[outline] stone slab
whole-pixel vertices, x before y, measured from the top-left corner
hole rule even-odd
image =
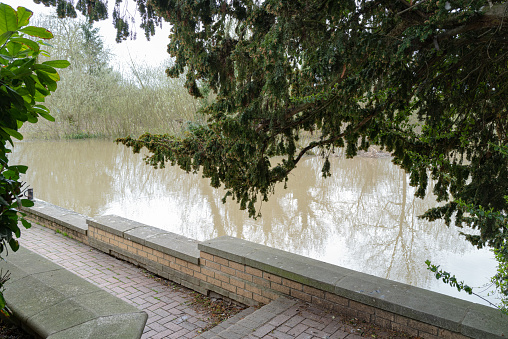
[[[14,275],[15,280],[9,281],[5,286],[4,296],[13,316],[21,326],[26,327],[41,337],[72,338],[140,338],[142,334],[147,318],[147,314],[131,305],[42,257],[22,247],[17,252],[11,253],[0,264],[0,269],[4,270],[9,269]],[[81,332],[91,334],[88,336],[80,336]]]
[[[45,286],[49,286],[57,291],[67,297],[77,296],[85,294],[85,295],[89,295],[93,292],[98,291],[95,285],[88,283],[84,283],[82,278],[62,268],[58,270],[52,271],[33,274],[30,276],[36,279],[43,283]]]
[[[137,312],[145,314],[141,311],[140,311],[133,306],[122,300],[113,296],[109,293],[99,288],[98,288],[92,293],[84,294],[76,296],[70,299],[85,308],[92,310],[96,316],[103,317],[120,314],[137,313]]]
[[[127,232],[139,227],[147,227],[147,225],[134,221],[115,215],[105,215],[103,216],[99,216],[92,219],[87,219],[86,223],[94,227],[121,237],[124,237],[124,232]]]
[[[0,266],[4,272],[8,270],[11,273],[9,282],[12,283],[19,279],[23,279],[29,275],[34,274],[54,271],[63,269],[62,267],[41,257],[34,257],[31,251],[27,250],[23,247],[20,247],[17,252],[11,252],[5,257],[6,261],[0,261]]]
[[[26,276],[26,277],[10,284],[8,282],[5,286],[4,297],[7,303],[7,305],[15,315],[18,318],[24,323],[31,317],[48,308],[65,300],[66,298],[63,294],[49,286],[45,285],[39,280],[30,276]]]
[[[144,245],[146,245],[146,239],[157,235],[167,233],[167,232],[161,229],[154,227],[149,226],[145,226],[143,227],[138,227],[125,232],[124,233],[124,238],[131,241]]]
[[[223,236],[214,239],[201,242],[198,246],[199,250],[207,253],[212,255],[216,255],[226,259],[234,261],[241,264],[245,264],[245,259],[247,255],[258,250],[262,248],[251,242],[246,240],[236,238],[229,236]],[[268,248],[265,245],[264,248]]]
[[[71,338],[78,339],[96,339],[100,338],[109,339],[136,339],[141,337],[142,335],[144,323],[146,322],[146,314],[137,313],[133,314],[117,314],[105,317],[96,318],[92,320],[53,334],[47,337],[50,339],[67,339]]]
[[[290,253],[277,250],[271,249],[268,251],[259,250],[246,255],[246,264],[250,266],[285,278],[291,280],[330,292],[334,291],[334,284],[341,279],[353,273],[353,271],[336,266],[327,264],[316,260],[295,255]]]
[[[336,294],[355,301],[372,306],[419,321],[437,326],[451,331],[460,332],[460,323],[465,316],[469,307],[474,304],[466,301],[419,288],[358,272],[339,281],[336,286]],[[486,311],[491,308],[485,307]]]
[[[481,339],[494,338],[504,339],[508,337],[508,316],[499,312],[495,314],[485,313],[483,307],[480,305],[473,305],[468,311],[462,323],[462,333],[468,337]]]
[[[34,206],[27,208],[23,208],[24,212],[25,211],[54,222],[63,226],[85,235],[87,234],[88,226],[86,222],[87,217],[83,215],[73,211],[68,210],[64,208],[54,205],[38,199],[34,199]]]
[[[66,299],[58,303],[44,309],[33,316],[27,319],[26,324],[29,328],[40,336],[46,338],[50,335],[81,324],[96,318],[94,311],[89,309],[70,299]]]

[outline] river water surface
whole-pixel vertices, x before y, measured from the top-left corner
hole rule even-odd
[[[276,188],[275,195],[261,206],[262,217],[254,221],[232,201],[222,205],[223,191],[210,188],[208,180],[169,166],[162,170],[156,170],[144,164],[141,154],[136,155],[124,146],[103,140],[83,140],[79,141],[24,142],[16,143],[10,164],[29,164],[29,170],[24,178],[34,190],[35,198],[93,217],[99,215],[114,214],[199,240],[205,240],[224,235],[229,235],[313,258],[366,273],[428,289],[480,303],[486,303],[479,298],[462,293],[436,280],[426,268],[425,260],[429,259],[474,287],[482,287],[495,272],[496,263],[491,252],[487,250],[478,250],[463,239],[456,227],[447,227],[441,222],[426,222],[416,217],[437,203],[431,193],[423,200],[415,197],[407,175],[392,163],[389,157],[345,159],[339,156],[331,159],[332,176],[324,180],[321,176],[322,159],[318,157],[305,157],[291,176],[285,191],[282,185]]]

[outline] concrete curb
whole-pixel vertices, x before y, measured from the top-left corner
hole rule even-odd
[[[20,326],[39,337],[55,339],[64,338],[83,339],[102,338],[106,339],[113,338],[137,339],[141,337],[148,317],[146,313],[68,271],[64,268],[24,248],[20,248],[17,252],[8,254],[5,261],[0,262],[0,267],[4,272],[8,270],[11,274],[11,279],[6,283],[4,295],[7,305],[13,314],[12,320]]]

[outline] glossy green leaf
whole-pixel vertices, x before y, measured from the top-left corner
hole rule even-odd
[[[15,37],[17,38],[11,38],[11,41],[14,42],[21,44],[22,44],[35,51],[39,51],[39,44],[38,44],[32,40],[25,38],[19,37]]]
[[[0,4],[0,34],[2,34],[9,31],[16,31],[18,28],[18,19],[15,10],[11,7],[5,4],[1,3]]]
[[[27,229],[31,228],[31,223],[29,222],[23,218],[22,220],[21,218],[22,225]]]
[[[65,68],[69,66],[70,64],[70,62],[66,60],[53,60],[51,61],[46,61],[41,64],[46,65],[56,68]]]
[[[5,86],[5,88],[7,91],[7,93],[12,100],[11,99],[11,104],[12,104],[20,108],[23,108],[24,106],[24,100],[20,94],[14,89],[9,86]]]
[[[9,244],[12,250],[15,252],[19,249],[19,243],[16,239],[12,238],[9,242]],[[19,233],[18,231],[19,235],[15,235],[18,237],[20,236],[20,231]]]
[[[48,109],[41,105],[37,105],[39,106],[34,106],[34,111],[38,114],[44,118],[49,121],[55,121],[55,118],[51,115],[50,114]],[[42,106],[43,108],[39,107]]]
[[[11,166],[8,168],[13,169],[20,173],[25,174],[28,169],[28,166],[24,165],[14,165],[16,166]]]
[[[34,113],[30,112],[28,113],[27,122],[32,123],[36,123],[38,120],[38,116]]]
[[[6,302],[4,298],[3,294],[0,290],[0,310],[2,310],[2,312],[5,316],[4,309],[6,305]]]
[[[32,26],[28,26],[26,27],[18,30],[21,32],[32,36],[41,38],[45,39],[49,39],[53,38],[53,34],[48,30],[44,28],[40,27]]]
[[[33,12],[25,8],[20,6],[21,7],[17,7],[18,27],[19,28],[20,28],[27,25],[29,22],[29,21],[33,14]]]
[[[22,199],[21,202],[23,207],[32,207],[34,206],[34,202],[28,199]]]
[[[0,46],[3,46],[9,37],[10,38],[12,36],[14,32],[12,31],[8,31],[1,34],[0,35]]]
[[[37,64],[33,66],[33,69],[40,70],[41,70],[47,73],[56,73],[56,71],[52,66],[42,63],[44,64]]]
[[[23,79],[25,83],[26,88],[30,95],[33,96],[35,95],[35,81],[30,77],[32,76],[27,76],[23,78]]]
[[[19,140],[22,140],[23,138],[22,134],[17,131],[14,130],[6,127],[0,127],[3,130],[8,134],[13,137]]]
[[[20,38],[12,37],[9,42],[8,45],[9,54],[14,58],[17,58],[22,57],[20,52],[23,48],[24,49],[23,43],[21,43],[18,41],[15,40]],[[21,60],[19,60],[19,64],[22,64]],[[18,63],[15,60],[14,64]]]
[[[38,83],[36,83],[36,101],[39,102],[43,102],[45,97],[49,95],[50,93],[50,91],[49,91]]]
[[[50,74],[42,71],[37,70],[35,71],[37,75],[37,76],[40,81],[48,90],[53,91],[56,89],[56,84],[55,80],[51,78]]]

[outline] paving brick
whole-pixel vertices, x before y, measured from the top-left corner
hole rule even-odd
[[[244,288],[245,286],[245,282],[242,281],[233,277],[230,277],[230,283],[235,286],[240,288]]]
[[[212,261],[208,260],[202,260],[203,265],[204,265],[210,268],[215,270],[220,271],[220,264],[218,264]]]
[[[286,333],[288,334],[296,337],[297,336],[303,332],[307,329],[310,328],[302,322],[295,326],[290,330]]]
[[[253,299],[258,302],[264,304],[268,304],[271,300],[267,298],[257,294],[253,294]]]
[[[285,325],[290,327],[294,327],[304,320],[304,318],[302,316],[298,315],[294,315],[291,319],[286,322]]]
[[[308,294],[321,298],[324,298],[324,291],[318,289],[305,285],[303,287],[303,291]]]
[[[276,326],[268,324],[265,324],[254,331],[252,334],[253,335],[257,337],[262,337],[268,334],[273,331],[276,327]]]
[[[349,300],[340,296],[327,292],[325,294],[325,299],[326,299],[334,303],[345,306],[349,306]]]
[[[282,278],[278,276],[265,272],[263,272],[263,278],[275,283],[280,284],[282,284]]]
[[[279,326],[291,318],[291,316],[282,314],[279,315],[272,319],[269,323],[275,326]]]
[[[291,339],[295,337],[293,336],[288,334],[277,330],[274,330],[271,334],[271,338],[284,339]],[[264,336],[263,338],[265,338]]]
[[[257,317],[262,321],[253,327],[239,326],[236,331],[232,330],[226,333],[241,338],[345,338],[350,339],[361,338],[350,331],[354,328],[342,321],[342,317],[334,317],[320,307],[358,317],[364,315],[379,324],[426,338],[434,338],[435,334],[447,338],[464,338],[459,334],[437,329],[431,326],[414,322],[407,318],[373,308],[318,289],[221,258],[201,252],[201,267],[106,233],[99,230],[89,229],[89,233],[105,241],[95,243],[101,245],[101,250],[108,251],[112,246],[105,243],[110,241],[120,246],[124,244],[146,258],[152,256],[178,270],[190,274],[192,279],[206,279],[209,283],[221,287],[221,279],[230,291],[235,289],[239,296],[262,303],[267,303],[279,296],[264,289],[262,285],[269,287],[274,291],[291,295],[315,303],[318,307],[300,301],[286,309],[280,309],[275,312],[267,311]],[[165,338],[191,338],[200,335],[199,329],[209,326],[208,315],[197,312],[187,304],[192,298],[192,293],[184,289],[176,290],[150,278],[146,272],[129,263],[119,260],[100,251],[56,233],[52,230],[35,225],[30,229],[23,232],[22,245],[64,267],[98,286],[147,312],[148,320],[142,338],[150,339]],[[203,337],[210,338],[227,329],[219,324],[211,334]],[[175,272],[171,274],[175,280],[180,279],[182,273]],[[121,257],[125,251],[118,250],[117,256]],[[240,334],[242,327],[249,331]],[[222,338],[233,339],[225,334]],[[142,260],[136,257],[129,260]]]

